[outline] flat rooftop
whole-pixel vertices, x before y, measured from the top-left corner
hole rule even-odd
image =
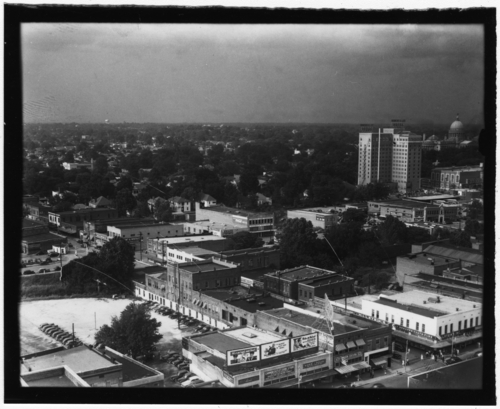
[[[21,369],[22,373],[28,372],[28,366],[33,371],[37,371],[55,367],[65,365],[72,369],[74,372],[78,373],[107,368],[117,365],[93,351],[84,346],[74,348],[57,352],[51,355],[47,355],[25,360],[25,362]]]
[[[299,280],[310,279],[320,277],[332,277],[339,274],[333,271],[325,270],[309,266],[300,266],[292,269],[277,271],[274,273],[270,273],[274,276],[278,276],[282,279],[293,280]]]
[[[252,344],[233,338],[222,333],[216,332],[218,333],[214,333],[193,337],[191,337],[192,340],[208,347],[216,350],[220,352],[225,353],[230,350],[250,347]]]
[[[431,195],[427,196],[423,196],[409,197],[407,198],[411,200],[422,201],[426,201],[441,200],[456,199],[460,197],[461,196],[449,195]]]
[[[42,233],[37,235],[27,236],[22,238],[22,241],[29,242],[27,243],[34,242],[49,241],[54,240],[58,240],[61,242],[66,242],[67,239],[58,235],[50,233]]]
[[[334,209],[332,208],[306,208],[302,209],[292,209],[287,211],[289,212],[308,213],[325,215],[326,216],[332,216],[332,218],[334,214],[330,211],[334,211]]]
[[[148,377],[156,376],[157,372],[146,368],[134,362],[124,358],[120,355],[113,352],[107,349],[105,353],[113,358],[122,365],[122,370],[123,382],[127,382]]]
[[[423,250],[427,253],[430,253],[444,257],[454,258],[473,263],[478,264],[484,264],[484,259],[482,251],[469,248],[460,247],[445,243],[441,243],[437,244],[431,244]]]
[[[29,219],[23,218],[22,221],[22,229],[36,227],[40,227],[44,226],[44,224],[39,222],[34,221]]]
[[[223,332],[224,334],[231,337],[246,343],[253,345],[258,345],[283,339],[287,338],[286,337],[256,329],[251,327],[245,327]]]
[[[220,254],[226,256],[233,256],[251,254],[257,254],[262,253],[262,254],[275,252],[280,250],[279,249],[277,246],[275,246],[271,247],[249,248],[237,250],[229,250],[221,251]]]
[[[159,239],[159,242],[168,242],[167,246],[168,248],[168,244],[177,245],[193,244],[201,242],[216,241],[226,240],[225,238],[217,236],[211,235],[207,235],[203,236],[191,236],[175,237],[163,238]]]
[[[419,264],[424,265],[432,265],[434,262],[434,266],[438,266],[445,265],[458,261],[458,259],[448,258],[435,255],[422,252],[423,253],[415,253],[410,256],[401,256],[397,258],[404,258]]]
[[[275,298],[270,295],[262,296],[262,292],[251,289],[248,289],[244,287],[233,287],[225,289],[220,289],[202,290],[202,293],[206,295],[234,306],[247,312],[254,313],[258,310],[265,310],[282,307],[284,303],[282,300]]]
[[[199,261],[195,264],[190,262],[189,265],[185,265],[181,264],[179,266],[180,269],[194,273],[201,273],[209,271],[214,271],[223,270],[231,268],[230,266],[224,265],[217,262],[211,261],[206,262],[202,261]],[[233,266],[236,267],[236,265]]]
[[[432,308],[442,312],[441,315],[445,315],[455,313],[457,308],[461,311],[469,311],[479,308],[483,308],[481,303],[450,297],[439,295],[440,299],[440,303],[429,303],[429,298],[436,298],[436,295],[425,292],[416,290],[407,292],[383,296],[387,299],[380,298],[378,301],[389,299],[389,304],[385,305],[399,306],[403,306],[405,310],[407,306],[426,309]],[[427,302],[424,307],[423,301]],[[432,317],[437,315],[428,315]]]
[[[205,211],[210,211],[229,214],[236,216],[255,218],[260,218],[267,217],[274,218],[274,215],[271,213],[265,213],[251,212],[235,208],[228,207],[224,206],[212,206],[207,208],[201,209]]]
[[[393,301],[382,298],[374,302],[377,304],[388,306],[395,308],[395,309],[409,311],[416,314],[426,317],[431,318],[443,316],[447,315],[447,312],[435,310],[434,309],[426,308],[422,306],[418,306],[413,304],[410,305],[406,304],[400,304]]]
[[[285,308],[281,308],[268,311],[266,313],[278,318],[282,318],[300,325],[313,328],[314,329],[325,333],[329,333],[329,329],[323,314],[321,317],[319,314],[312,315]],[[336,313],[334,314],[334,333],[337,335],[347,333],[361,329],[370,329],[383,327],[382,325],[374,321],[368,320],[358,317],[352,318],[348,316]]]
[[[482,291],[484,285],[480,283],[469,282],[456,279],[428,274],[423,273],[419,272],[418,274],[411,276],[406,276],[426,281],[433,282],[437,284],[446,284],[452,286],[457,286],[462,287],[467,290],[471,290]],[[458,269],[456,270],[452,270],[450,271],[458,274]],[[465,274],[471,274],[469,273],[462,273]]]
[[[183,247],[182,250],[183,252],[188,253],[194,256],[217,256],[220,254],[219,253],[209,250],[204,249],[196,246],[191,246],[187,247]]]
[[[27,383],[29,387],[77,387],[67,376],[64,371],[61,371],[61,374],[57,374],[37,379],[33,379],[23,378],[23,380]]]
[[[352,280],[354,279],[338,274],[336,275],[332,275],[325,277],[319,277],[304,281],[300,284],[304,284],[309,285],[314,287],[319,286],[326,285],[330,283],[334,283],[339,282]]]
[[[401,207],[404,208],[417,208],[432,207],[429,203],[414,201],[398,199],[396,200],[374,201],[370,201],[370,203],[374,203],[383,206]]]
[[[186,224],[196,225],[199,226],[209,228],[216,230],[222,230],[226,229],[233,230],[248,230],[248,227],[246,227],[239,225],[228,223],[224,223],[212,222],[208,220],[201,220],[203,221],[198,221],[187,223]]]

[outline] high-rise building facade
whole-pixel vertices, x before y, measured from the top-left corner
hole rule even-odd
[[[393,127],[380,130],[376,132],[366,132],[366,128],[359,135],[358,186],[378,182],[395,184],[399,192],[405,193],[418,190],[420,186],[422,137],[404,129],[404,120],[393,120]]]

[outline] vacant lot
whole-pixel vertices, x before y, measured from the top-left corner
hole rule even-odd
[[[66,331],[71,331],[73,323],[75,330],[75,335],[87,343],[94,343],[94,336],[100,326],[111,323],[112,316],[117,315],[132,301],[127,299],[73,298],[69,299],[43,300],[21,302],[19,308],[21,335],[21,348],[24,353],[30,353],[54,347],[58,344],[37,328],[44,323],[53,323],[58,325]],[[192,331],[192,329],[183,330],[177,329],[177,322],[153,312],[151,316],[161,322],[160,333],[164,336],[158,346],[160,351],[165,351],[169,349],[181,350],[181,342],[182,334]]]

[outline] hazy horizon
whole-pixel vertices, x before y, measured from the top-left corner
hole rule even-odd
[[[24,23],[21,30],[22,42],[24,123],[104,123],[106,119],[112,124],[135,123],[188,124],[355,124],[364,123],[389,124],[392,118],[404,118],[410,124],[451,124],[458,112],[464,125],[482,126],[484,85],[484,33],[481,25],[297,25],[111,24],[70,24]]]

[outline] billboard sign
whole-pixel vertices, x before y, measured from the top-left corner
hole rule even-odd
[[[258,345],[254,347],[250,347],[246,348],[227,351],[226,356],[227,365],[229,366],[259,361],[260,359],[260,349]]]
[[[261,359],[267,359],[287,354],[290,352],[290,339],[281,340],[260,345],[261,349]]]
[[[302,336],[291,338],[291,351],[296,352],[304,350],[318,347],[318,333],[315,333],[306,335]]]

